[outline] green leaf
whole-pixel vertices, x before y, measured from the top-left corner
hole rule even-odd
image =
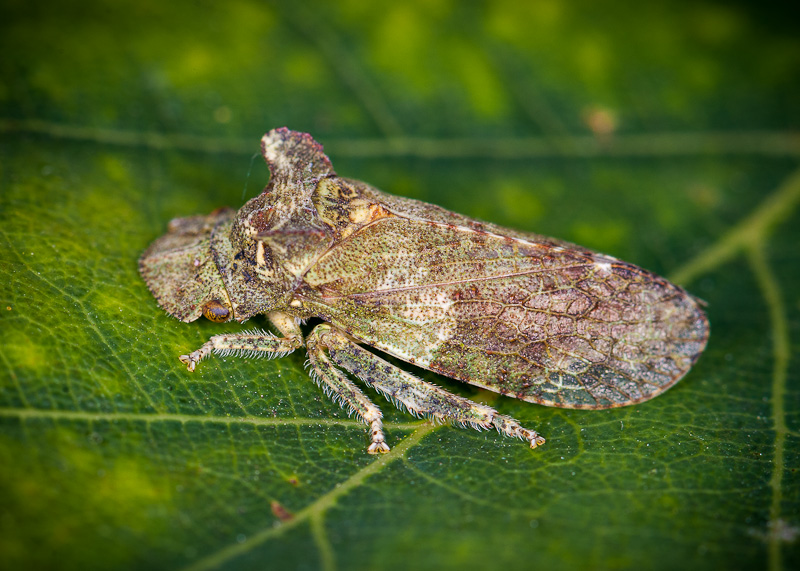
[[[391,3],[140,2],[7,2],[0,27],[0,243],[0,506],[0,566],[6,569],[64,568],[509,569],[790,569],[800,567],[800,223],[799,50],[795,18],[773,6],[700,2]],[[512,415],[548,438],[540,450],[492,433],[429,424],[402,413],[375,393],[369,393],[384,412],[391,453],[377,459],[366,454],[366,428],[330,401],[304,372],[302,351],[275,361],[210,358],[189,374],[176,358],[216,334],[243,326],[176,322],[161,311],[137,274],[137,258],[173,217],[240,205],[267,183],[268,171],[257,156],[260,134],[282,125],[310,132],[325,145],[339,174],[489,221],[582,243],[674,278],[707,303],[712,332],[708,349],[689,375],[668,393],[636,407],[598,412],[549,409],[490,394],[426,372],[424,378]]]

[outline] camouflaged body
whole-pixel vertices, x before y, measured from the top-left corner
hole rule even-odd
[[[697,301],[682,289],[646,270],[565,242],[482,223],[429,204],[386,194],[364,183],[338,177],[318,143],[306,135],[279,128],[264,136],[262,147],[272,175],[269,186],[234,215],[230,210],[172,221],[169,233],[154,243],[141,259],[141,271],[163,308],[185,322],[196,320],[211,297],[230,308],[230,319],[244,321],[258,314],[280,311],[299,319],[320,318],[360,341],[410,363],[494,391],[541,404],[571,408],[605,408],[637,403],[663,392],[686,374],[706,345],[709,324]],[[166,256],[173,262],[169,272],[161,260]]]

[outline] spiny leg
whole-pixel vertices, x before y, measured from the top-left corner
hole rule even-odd
[[[534,431],[524,428],[513,418],[499,414],[490,407],[473,402],[420,379],[394,366],[351,341],[345,334],[332,330],[326,337],[331,360],[391,399],[403,403],[412,413],[426,415],[470,425],[476,428],[487,428],[493,425],[501,434],[524,439],[534,448],[545,443],[545,439]]]
[[[267,317],[284,337],[278,337],[271,333],[256,330],[234,334],[225,334],[213,336],[199,349],[188,355],[182,355],[178,358],[186,365],[189,371],[194,371],[196,364],[213,351],[223,355],[234,354],[259,357],[266,356],[270,358],[281,357],[293,351],[301,346],[303,341],[302,334],[299,325],[295,322],[293,317],[281,312],[270,312]]]
[[[306,341],[309,359],[312,367],[312,374],[328,394],[332,393],[334,400],[339,400],[344,403],[370,426],[371,443],[367,451],[371,454],[385,453],[389,451],[389,447],[385,442],[385,438],[382,427],[382,414],[378,407],[372,403],[366,395],[332,363],[326,354],[326,350],[330,352],[330,344],[337,344],[343,335],[329,325],[321,324],[316,327],[308,337]]]
[[[531,448],[535,448],[544,444],[547,441],[535,431],[527,429],[521,426],[518,421],[508,416],[497,414],[492,418],[492,423],[501,434],[505,434],[512,437],[517,437],[526,440],[530,443]]]

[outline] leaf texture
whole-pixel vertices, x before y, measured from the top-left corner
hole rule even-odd
[[[0,335],[0,567],[7,569],[576,569],[792,569],[800,567],[800,349],[800,223],[798,42],[793,17],[776,4],[547,2],[267,3],[243,0],[222,5],[169,2],[7,3],[0,24]],[[402,412],[373,391],[368,394],[383,410],[390,453],[378,459],[363,453],[367,432],[308,380],[301,351],[277,360],[207,359],[190,375],[176,358],[218,333],[240,331],[242,325],[179,321],[161,311],[137,272],[137,259],[173,218],[239,207],[266,184],[269,174],[257,155],[264,131],[282,126],[315,134],[341,175],[364,180],[392,194],[421,200],[492,223],[567,240],[665,275],[708,303],[709,346],[684,380],[656,399],[631,407],[600,411],[548,408],[491,393],[397,361],[410,372],[513,417],[548,438],[538,450],[497,434],[428,423]],[[264,328],[256,316],[244,328]]]

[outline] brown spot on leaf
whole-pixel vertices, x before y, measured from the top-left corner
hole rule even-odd
[[[284,522],[288,521],[294,518],[294,514],[290,512],[277,501],[271,501],[270,505],[272,513],[281,521]]]

